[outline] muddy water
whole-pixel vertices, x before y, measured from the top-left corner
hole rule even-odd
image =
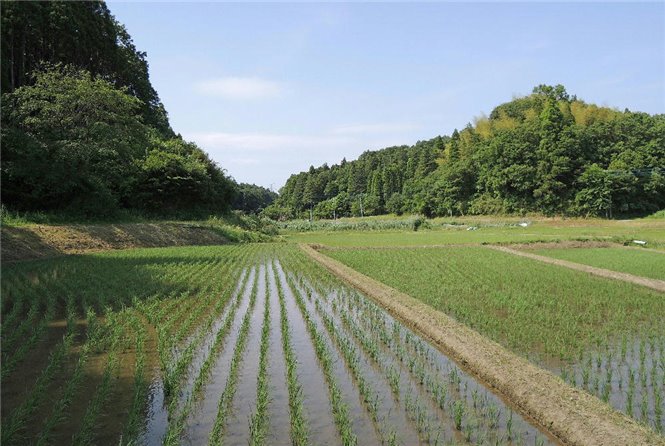
[[[399,328],[393,339],[381,349],[387,367],[396,367],[400,372],[400,385],[401,401],[411,408],[409,412],[412,418],[416,415],[420,418],[418,422],[421,440],[436,444],[444,441],[481,443],[485,442],[505,444],[545,444],[554,440],[535,428],[511,410],[504,402],[462,371],[443,354],[422,340],[383,311],[354,291],[346,290],[340,294],[334,290],[327,290],[317,282],[321,294],[339,311],[348,311],[354,324],[373,336],[378,343],[384,343],[376,329],[383,326],[390,333],[394,325]],[[453,405],[455,401],[464,401],[465,411],[461,431],[453,428]],[[446,398],[442,410],[432,391],[433,383],[446,388]],[[402,358],[397,357],[395,349],[402,349]],[[354,299],[349,299],[345,293],[353,294]],[[417,377],[412,370],[421,370]]]
[[[492,442],[500,440],[502,444],[540,444],[555,443],[554,439],[533,426],[518,414],[513,412],[505,401],[489,391],[472,377],[460,369],[450,359],[386,313],[356,312],[355,318],[356,322],[371,327],[368,321],[375,314],[380,314],[378,322],[383,323],[388,331],[395,333],[394,325],[399,328],[398,335],[393,336],[392,350],[399,345],[406,350],[406,355],[415,360],[419,367],[423,368],[429,377],[446,386],[448,396],[445,411],[449,426],[444,432],[445,436],[461,443],[466,439],[468,432],[451,430],[451,422],[454,416],[451,405],[456,401],[465,401],[465,420],[475,426],[475,433],[470,435],[472,440],[477,442],[481,439]],[[431,399],[431,392],[418,382],[405,363],[401,362],[402,372],[410,376],[409,387],[418,389],[420,394],[426,394],[424,401]],[[366,308],[376,308],[373,303],[365,301]],[[493,418],[492,426],[488,426],[488,417]]]
[[[211,371],[211,377],[202,390],[202,399],[193,408],[187,419],[182,443],[192,445],[207,444],[209,436],[217,416],[219,400],[224,390],[229,373],[230,362],[233,355],[233,351],[244,315],[249,308],[249,303],[254,281],[258,280],[258,267],[251,272],[239,307],[223,347]]]
[[[337,333],[350,341],[360,360],[359,369],[376,394],[379,417],[375,424],[380,438],[387,439],[394,435],[394,439],[401,444],[421,444],[416,428],[410,420],[404,408],[399,402],[399,396],[394,396],[383,369],[375,362],[369,356],[364,350],[360,342],[353,335],[342,322],[338,312],[333,311],[330,302],[335,295],[335,291],[319,294],[305,278],[298,286],[301,291],[312,294],[310,295],[318,314],[324,314],[332,319]],[[329,331],[328,333],[331,338],[335,338]],[[337,347],[340,356],[342,351]],[[361,404],[367,405],[362,399]]]
[[[168,413],[165,403],[163,384],[160,377],[160,371],[156,370],[154,374],[157,378],[151,385],[149,390],[148,411],[145,429],[139,439],[139,444],[150,445],[161,445],[168,426]],[[204,343],[202,349],[197,354],[193,363],[193,368],[198,371],[203,361],[203,356],[206,355],[205,350],[209,351],[212,346],[211,344],[214,340],[214,336],[210,336]],[[187,377],[187,381],[185,385],[185,394],[191,393],[191,387],[195,378],[195,374]],[[238,298],[244,299],[240,307],[244,304],[244,308],[240,308],[239,311],[244,311],[248,304],[248,292],[246,287],[246,292]],[[216,321],[214,333],[218,332],[224,318],[222,315],[221,321]],[[237,326],[229,336],[229,342],[234,342],[233,334],[237,331]],[[250,290],[253,276],[252,271],[248,281]],[[230,307],[228,303],[224,316]]]
[[[570,365],[552,362],[544,364],[548,369],[561,376],[566,382],[583,389],[607,402],[618,410],[650,426],[658,432],[665,432],[665,336],[656,335],[617,340],[601,349],[591,350]]]
[[[257,273],[258,277],[257,297],[251,317],[247,343],[243,355],[242,364],[239,369],[237,390],[234,396],[231,413],[227,421],[227,430],[222,444],[233,446],[246,446],[250,441],[249,423],[256,407],[257,381],[259,365],[262,323],[264,314],[266,294],[265,265],[261,265]]]
[[[272,265],[269,265],[269,280],[267,289],[270,293],[270,343],[268,351],[268,365],[267,372],[269,377],[270,395],[268,409],[269,424],[267,444],[285,445],[290,443],[290,427],[289,400],[288,390],[286,382],[286,367],[282,345],[282,336],[280,322],[280,313],[279,298],[273,272]]]
[[[240,293],[245,290],[242,288],[245,277],[249,272],[244,268],[241,274],[231,297],[226,304],[221,314],[214,322],[194,356],[192,362],[190,369],[190,373],[186,376],[185,381],[180,399],[180,408],[190,397],[196,380],[204,364],[210,355],[219,332],[225,324],[231,313],[242,298]]]
[[[397,434],[397,438],[405,444],[427,444],[448,438],[455,438],[456,434],[447,420],[447,415],[430,399],[426,389],[409,371],[406,363],[400,361],[388,347],[377,342],[380,351],[379,358],[380,363],[372,359],[363,350],[362,357],[363,364],[371,382],[377,384],[377,389],[385,396],[384,400],[387,404],[385,417],[390,426],[394,426]],[[359,338],[355,338],[342,320],[341,313],[346,311],[352,324],[358,327],[362,326],[364,321],[360,320],[349,310],[344,308],[337,291],[331,289],[330,293],[316,294],[326,300],[329,308],[336,307],[332,310],[348,337],[353,337],[359,350],[363,348]],[[427,410],[427,420],[420,425],[421,431],[413,418],[413,414],[409,414],[406,407],[410,399],[421,403]],[[399,374],[399,388],[396,393],[390,386],[388,376],[390,372]],[[429,426],[428,430],[423,429],[425,425]],[[371,333],[371,327],[365,333]]]
[[[328,387],[318,362],[315,351],[306,328],[304,320],[296,304],[295,299],[286,281],[282,270],[279,266],[276,270],[284,293],[286,308],[294,351],[297,358],[297,370],[298,378],[303,390],[303,399],[304,413],[307,419],[309,433],[313,443],[324,445],[338,445],[342,442],[337,431],[332,413],[332,409],[328,393]]]
[[[348,407],[349,413],[352,423],[352,430],[363,444],[380,444],[381,442],[376,428],[363,404],[363,399],[356,385],[355,385],[351,371],[345,365],[344,360],[340,352],[332,342],[329,336],[324,336],[328,351],[332,354],[333,373],[343,395],[344,400]],[[306,295],[303,295],[303,300],[312,320],[317,325],[317,330],[323,334],[327,334],[324,324],[319,315],[316,311],[312,302],[308,299]],[[286,277],[284,271],[278,263],[277,269],[280,276],[286,284]]]

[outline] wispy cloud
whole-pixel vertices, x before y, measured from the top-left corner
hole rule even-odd
[[[413,137],[393,133],[386,135],[352,132],[336,132],[337,128],[317,134],[242,133],[214,132],[189,133],[182,135],[188,140],[194,141],[210,154],[213,159],[240,181],[257,183],[266,186],[279,186],[292,174],[306,169],[311,165],[317,166],[324,163],[333,164],[338,163],[343,157],[354,159],[366,150],[374,150],[393,145],[413,143]]]
[[[361,124],[341,126],[333,129],[333,133],[341,135],[351,135],[374,134],[398,133],[409,132],[419,129],[421,126],[411,123],[375,123],[373,124]]]
[[[259,99],[275,97],[280,95],[283,91],[283,85],[278,82],[254,77],[221,77],[223,78],[210,79],[198,82],[195,86],[196,91],[203,94],[223,97],[229,99]]]
[[[315,149],[324,147],[328,148],[348,144],[354,140],[343,136],[315,135],[301,135],[281,134],[259,133],[240,133],[209,132],[205,133],[195,133],[187,136],[210,150],[236,150],[261,152],[272,151]]]

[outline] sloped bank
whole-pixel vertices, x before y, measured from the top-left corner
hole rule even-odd
[[[582,390],[573,388],[551,373],[536,366],[446,315],[411,297],[364,275],[319,252],[309,245],[299,245],[306,253],[333,273],[375,300],[381,306],[419,332],[463,366],[510,401],[565,444],[576,445],[665,445],[665,439]]]
[[[32,225],[13,227],[4,226],[1,230],[1,244],[2,262],[36,259],[68,254],[78,254],[98,251],[144,247],[157,247],[199,245],[216,245],[229,243],[229,238],[221,231],[209,226],[186,223],[168,222],[151,223],[104,224],[96,225]]]

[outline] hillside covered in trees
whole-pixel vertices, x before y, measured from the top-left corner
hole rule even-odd
[[[2,46],[2,205],[12,210],[65,213],[87,217],[108,217],[124,209],[157,215],[188,215],[225,212],[236,202],[249,212],[261,209],[272,201],[264,202],[265,194],[257,193],[250,199],[247,185],[240,187],[203,150],[173,132],[165,109],[150,82],[146,54],[137,50],[123,25],[117,22],[104,2],[7,2],[1,4]]]
[[[278,200],[263,212],[274,219],[306,217],[331,218],[346,216],[417,213],[430,217],[456,215],[538,212],[548,215],[574,215],[612,217],[622,215],[642,215],[665,208],[665,116],[617,110],[586,103],[568,94],[563,86],[554,87],[542,85],[535,88],[532,94],[497,106],[488,117],[480,117],[460,131],[456,130],[449,136],[440,136],[408,146],[393,147],[363,153],[357,160],[329,166],[325,165],[291,176],[281,190]]]

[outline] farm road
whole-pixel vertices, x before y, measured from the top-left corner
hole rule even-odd
[[[638,276],[626,273],[609,270],[559,259],[552,258],[540,255],[517,250],[503,246],[489,245],[482,245],[488,248],[503,252],[536,260],[546,263],[562,266],[572,269],[589,273],[597,276],[625,281],[647,287],[661,292],[665,292],[665,281]]]

